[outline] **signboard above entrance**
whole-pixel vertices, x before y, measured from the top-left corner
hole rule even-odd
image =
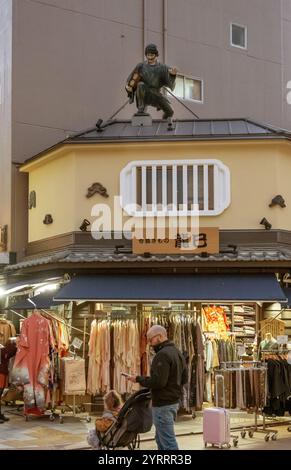
[[[141,237],[133,235],[132,248],[134,254],[142,254],[146,252],[153,254],[198,254],[203,252],[211,254],[212,253],[219,253],[219,229],[216,227],[201,228],[201,226],[198,231],[196,230],[192,232],[182,233],[176,232],[174,237],[172,233],[170,238],[166,236],[162,238],[154,237],[147,238],[145,234]]]

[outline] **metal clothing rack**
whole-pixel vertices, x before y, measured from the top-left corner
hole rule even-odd
[[[270,439],[273,440],[277,440],[278,432],[277,430],[268,430],[266,424],[265,419],[265,415],[262,409],[255,408],[254,411],[255,416],[255,420],[254,424],[250,425],[244,425],[243,428],[239,427],[241,430],[241,437],[245,439],[247,431],[250,438],[254,437],[254,433],[261,433],[265,434],[265,440],[267,443]],[[266,366],[259,361],[226,361],[221,363],[221,369],[216,369],[214,374],[221,374],[227,372],[257,370],[264,371],[266,375],[265,376],[265,381],[267,377],[267,370]],[[258,417],[261,413],[263,420],[262,425],[258,424]],[[277,423],[271,423],[267,426],[277,425]],[[237,408],[231,411],[237,411]],[[237,427],[232,430],[238,430]]]
[[[284,354],[290,353],[291,351],[290,349],[282,347],[281,346],[281,349],[279,344],[278,349],[274,350],[263,350],[259,353],[264,356],[264,355],[273,356],[277,356],[281,359],[282,359],[281,355]],[[288,429],[287,427],[288,432],[291,432],[291,420],[285,421],[279,420],[269,424],[271,425],[273,424],[277,426],[285,426],[289,424]],[[266,361],[267,357],[262,357],[262,362]]]

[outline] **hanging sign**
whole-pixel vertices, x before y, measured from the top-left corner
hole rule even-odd
[[[159,238],[156,236],[146,237],[144,232],[141,237],[134,234],[132,242],[132,249],[134,254],[142,254],[146,252],[153,254],[198,254],[204,252],[208,254],[215,253],[219,253],[219,229],[216,227],[201,228],[201,226],[198,231],[176,232],[170,236],[165,229],[165,236]]]
[[[80,349],[83,343],[83,341],[76,337],[75,337],[71,345],[76,349]]]

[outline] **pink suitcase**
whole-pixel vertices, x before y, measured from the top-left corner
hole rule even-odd
[[[206,448],[208,444],[217,445],[221,448],[224,444],[230,447],[230,416],[228,410],[222,408],[214,407],[205,409],[203,413],[203,434],[204,444]]]
[[[217,445],[221,448],[226,445],[229,449],[231,446],[230,441],[233,437],[233,445],[236,447],[238,443],[238,437],[230,435],[230,416],[229,411],[224,408],[218,407],[211,407],[213,408],[208,408],[203,411],[203,434],[204,444],[207,448],[207,444]],[[216,403],[217,405],[218,401],[218,381],[221,379],[222,385],[223,404],[225,408],[225,400],[224,377],[221,375],[216,375],[215,377]]]

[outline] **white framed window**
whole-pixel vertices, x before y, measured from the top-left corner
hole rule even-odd
[[[246,26],[240,25],[235,23],[231,23],[230,26],[230,40],[231,46],[236,47],[243,49],[247,49],[247,30]]]
[[[133,216],[167,216],[186,215],[215,216],[223,212],[230,205],[230,173],[228,167],[218,160],[214,159],[189,159],[177,161],[169,160],[132,161],[120,173],[120,188],[121,204],[126,213]]]
[[[180,98],[197,102],[203,102],[203,82],[201,79],[185,76],[178,73],[176,77],[176,82],[174,92],[173,90],[174,95]]]

